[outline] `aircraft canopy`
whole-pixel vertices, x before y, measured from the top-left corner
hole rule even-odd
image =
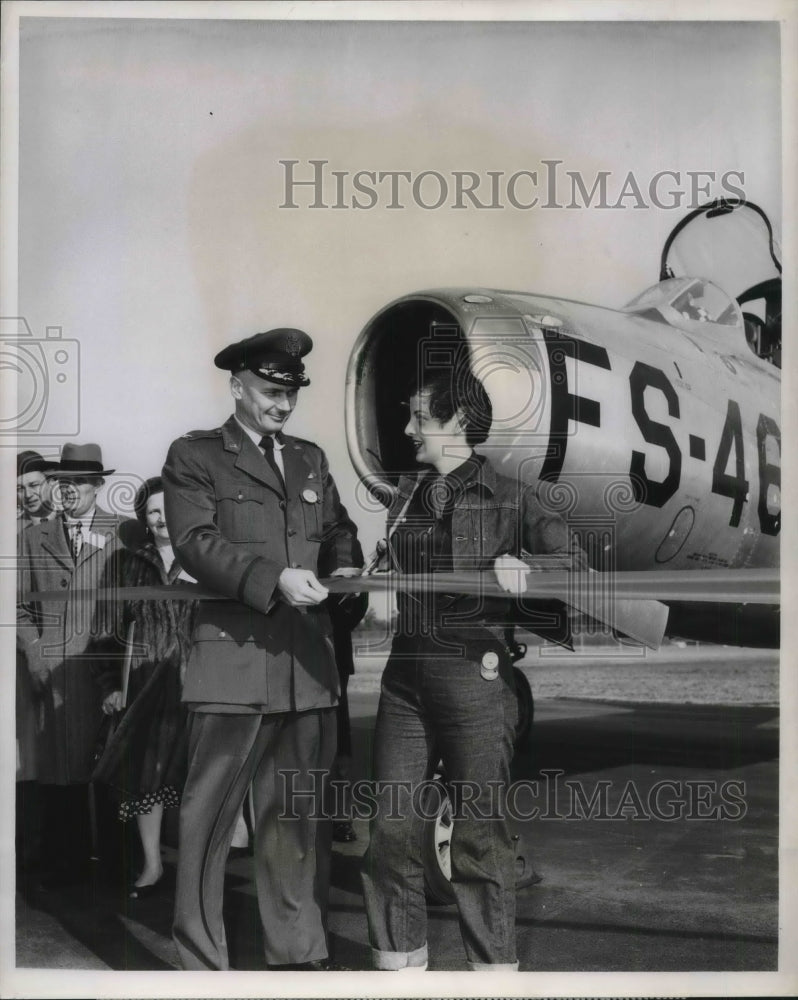
[[[741,309],[735,300],[711,282],[702,278],[672,278],[652,286],[639,295],[626,306],[624,310],[647,319],[657,320],[679,328],[695,330],[696,324],[709,323],[742,329],[744,325]]]

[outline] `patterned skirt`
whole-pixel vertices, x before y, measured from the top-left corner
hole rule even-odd
[[[120,803],[118,816],[120,821],[124,822],[137,815],[150,813],[155,805],[162,804],[165,809],[178,808],[180,804],[180,794],[174,786],[166,785],[153,792],[145,794],[137,798],[126,799]]]

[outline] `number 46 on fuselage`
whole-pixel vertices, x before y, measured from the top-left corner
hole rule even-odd
[[[347,378],[347,433],[350,452],[360,477],[383,502],[393,493],[400,474],[417,468],[403,429],[401,398],[418,369],[450,368],[465,355],[491,397],[494,418],[490,439],[481,447],[500,471],[539,488],[540,497],[567,518],[597,570],[715,570],[739,593],[745,570],[777,570],[779,564],[781,432],[780,427],[781,269],[767,215],[751,203],[714,202],[691,213],[672,231],[663,251],[659,282],[619,310],[535,294],[480,288],[435,289],[404,296],[385,307],[366,326],[354,346]],[[669,601],[668,633],[726,643],[777,646],[779,631],[778,607],[761,602],[761,590],[732,601],[720,587],[715,602]],[[743,288],[736,298],[705,277],[676,276],[688,270],[691,274],[724,273],[725,287]],[[767,248],[753,268],[740,269],[741,249],[750,261],[756,240]]]

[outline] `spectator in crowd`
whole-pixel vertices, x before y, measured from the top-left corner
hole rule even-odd
[[[16,713],[16,852],[18,873],[22,876],[32,870],[40,860],[41,840],[41,816],[37,783],[37,706],[31,677],[22,644],[18,641],[16,653],[16,687],[15,691]],[[36,452],[27,450],[17,454],[17,481],[18,547],[22,540],[22,532],[30,526],[53,517],[49,478],[53,465]]]
[[[44,459],[38,452],[27,450],[17,454],[17,504],[21,525],[35,524],[54,518],[51,476],[54,468],[54,463]]]
[[[43,859],[45,888],[83,879],[88,873],[90,834],[88,791],[97,734],[102,721],[101,692],[91,667],[92,647],[98,633],[95,615],[98,589],[107,563],[118,547],[119,517],[98,507],[97,496],[105,480],[114,470],[105,470],[99,445],[66,443],[55,470],[63,514],[30,526],[20,533],[18,631],[18,644],[28,669],[39,715],[37,770],[43,809]],[[25,596],[33,591],[54,591],[62,596],[33,604]]]
[[[229,372],[235,412],[221,428],[189,433],[171,445],[163,471],[167,518],[177,555],[192,577],[228,599],[200,604],[182,696],[189,707],[189,771],[182,801],[174,937],[182,966],[187,969],[227,969],[229,962],[222,912],[225,864],[236,820],[251,783],[254,809],[254,864],[266,959],[269,968],[314,969],[329,964],[326,928],[331,823],[320,821],[323,786],[317,772],[330,770],[335,752],[335,712],[339,685],[325,601],[329,593],[316,578],[319,564],[340,575],[358,575],[362,557],[354,526],[341,502],[322,449],[308,441],[282,434],[296,403],[299,389],[309,384],[302,360],[313,344],[303,331],[278,328],[232,345],[215,356],[216,366]]]
[[[104,696],[102,708],[107,715],[123,712],[92,777],[116,788],[120,799],[119,817],[123,822],[135,817],[143,855],[143,867],[127,890],[133,900],[151,895],[162,885],[161,832],[164,809],[177,807],[185,778],[187,742],[185,709],[180,698],[197,602],[144,597],[114,602],[105,619],[116,624],[105,645],[110,656],[97,673]],[[120,531],[121,539],[128,547],[120,549],[109,564],[107,573],[110,595],[115,587],[131,588],[174,584],[187,579],[173,550],[164,513],[162,478],[148,479],[137,492],[133,505],[142,532]]]

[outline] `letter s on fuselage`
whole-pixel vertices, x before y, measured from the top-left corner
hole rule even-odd
[[[401,474],[418,469],[405,435],[407,387],[419,367],[449,369],[465,356],[491,397],[494,417],[491,436],[479,449],[503,472],[539,488],[541,501],[563,515],[576,530],[596,569],[778,567],[780,518],[780,372],[748,349],[738,307],[730,299],[724,323],[680,314],[677,325],[653,309],[619,311],[563,299],[486,289],[447,289],[411,294],[388,305],[367,324],[354,346],[347,377],[347,441],[356,471],[383,503]]]

